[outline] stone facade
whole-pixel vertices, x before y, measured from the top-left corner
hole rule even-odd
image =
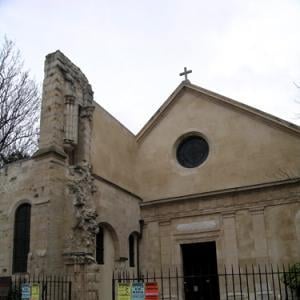
[[[161,265],[167,267],[171,265],[181,268],[182,264],[180,249],[181,244],[195,242],[216,241],[218,264],[221,269],[224,265],[231,266],[259,264],[274,264],[289,263],[293,261],[299,261],[299,184],[299,179],[287,186],[267,187],[248,191],[228,192],[218,195],[200,196],[190,199],[174,199],[158,204],[142,203],[142,211],[145,222],[145,231],[147,235],[142,243],[142,251],[146,268],[156,268]],[[151,247],[152,251],[146,251]]]
[[[91,87],[81,70],[58,51],[46,57],[41,116],[41,133],[39,149],[30,160],[16,162],[0,170],[0,276],[12,274],[12,267],[14,243],[14,225],[16,209],[23,203],[31,203],[30,249],[27,260],[27,271],[31,273],[71,273],[77,286],[76,299],[111,299],[111,273],[115,270],[158,270],[175,266],[181,271],[184,264],[181,251],[182,245],[215,241],[218,267],[259,264],[300,262],[300,131],[299,127],[227,98],[201,88],[186,81],[182,82],[136,137],[94,101]],[[209,144],[209,152],[205,162],[196,168],[184,168],[177,162],[176,151],[179,144],[188,135],[202,136]],[[96,263],[96,237],[100,226],[103,230],[104,263]],[[129,267],[128,237],[133,234],[135,238],[135,267]]]

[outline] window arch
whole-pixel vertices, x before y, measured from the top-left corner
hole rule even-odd
[[[134,267],[135,265],[135,238],[134,234],[130,234],[129,239],[128,237],[129,249],[129,265],[130,267]]]
[[[104,232],[103,227],[99,225],[99,230],[97,234],[96,235],[96,260],[97,264],[104,264]]]
[[[30,232],[31,210],[31,205],[27,203],[19,206],[15,212],[14,231],[13,257],[13,273],[18,273],[27,272],[27,263],[28,255],[30,247]]]

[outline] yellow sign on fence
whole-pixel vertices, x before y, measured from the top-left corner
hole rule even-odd
[[[37,284],[33,283],[31,287],[31,300],[39,300],[40,298],[40,289],[39,284]]]
[[[130,284],[124,283],[119,283],[118,286],[118,300],[130,300],[131,298],[131,288]]]

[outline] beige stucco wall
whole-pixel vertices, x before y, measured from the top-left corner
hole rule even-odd
[[[146,200],[151,200],[224,189],[257,184],[300,176],[300,138],[294,133],[246,112],[239,110],[228,104],[224,104],[206,95],[186,89],[178,95],[153,128],[140,140],[136,165],[139,180],[138,193]],[[197,168],[189,169],[181,167],[176,160],[175,153],[176,143],[182,135],[193,131],[201,133],[207,139],[210,149],[208,159]]]
[[[130,132],[100,106],[95,103],[95,110],[93,116],[91,150],[91,161],[94,173],[105,178],[105,179],[110,180],[124,188],[128,189],[132,192],[136,191],[135,163],[136,151],[136,144],[134,135]]]
[[[115,244],[115,260],[117,261],[120,257],[124,257],[128,258],[128,241],[129,235],[133,232],[139,232],[140,208],[141,200],[115,186],[96,179],[95,182],[97,187],[97,191],[94,197],[96,208],[98,214],[97,221],[105,225],[108,230],[111,230],[111,235],[113,235]]]

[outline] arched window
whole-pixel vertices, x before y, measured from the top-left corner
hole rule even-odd
[[[129,265],[130,267],[134,267],[135,265],[135,239],[133,234],[130,234],[128,241],[129,243]]]
[[[13,273],[27,272],[27,263],[28,255],[30,247],[30,230],[31,208],[31,204],[21,204],[17,209],[15,214],[14,231],[14,235],[13,258]]]
[[[96,236],[96,262],[99,264],[104,264],[104,232],[103,227],[99,226],[99,230]]]

